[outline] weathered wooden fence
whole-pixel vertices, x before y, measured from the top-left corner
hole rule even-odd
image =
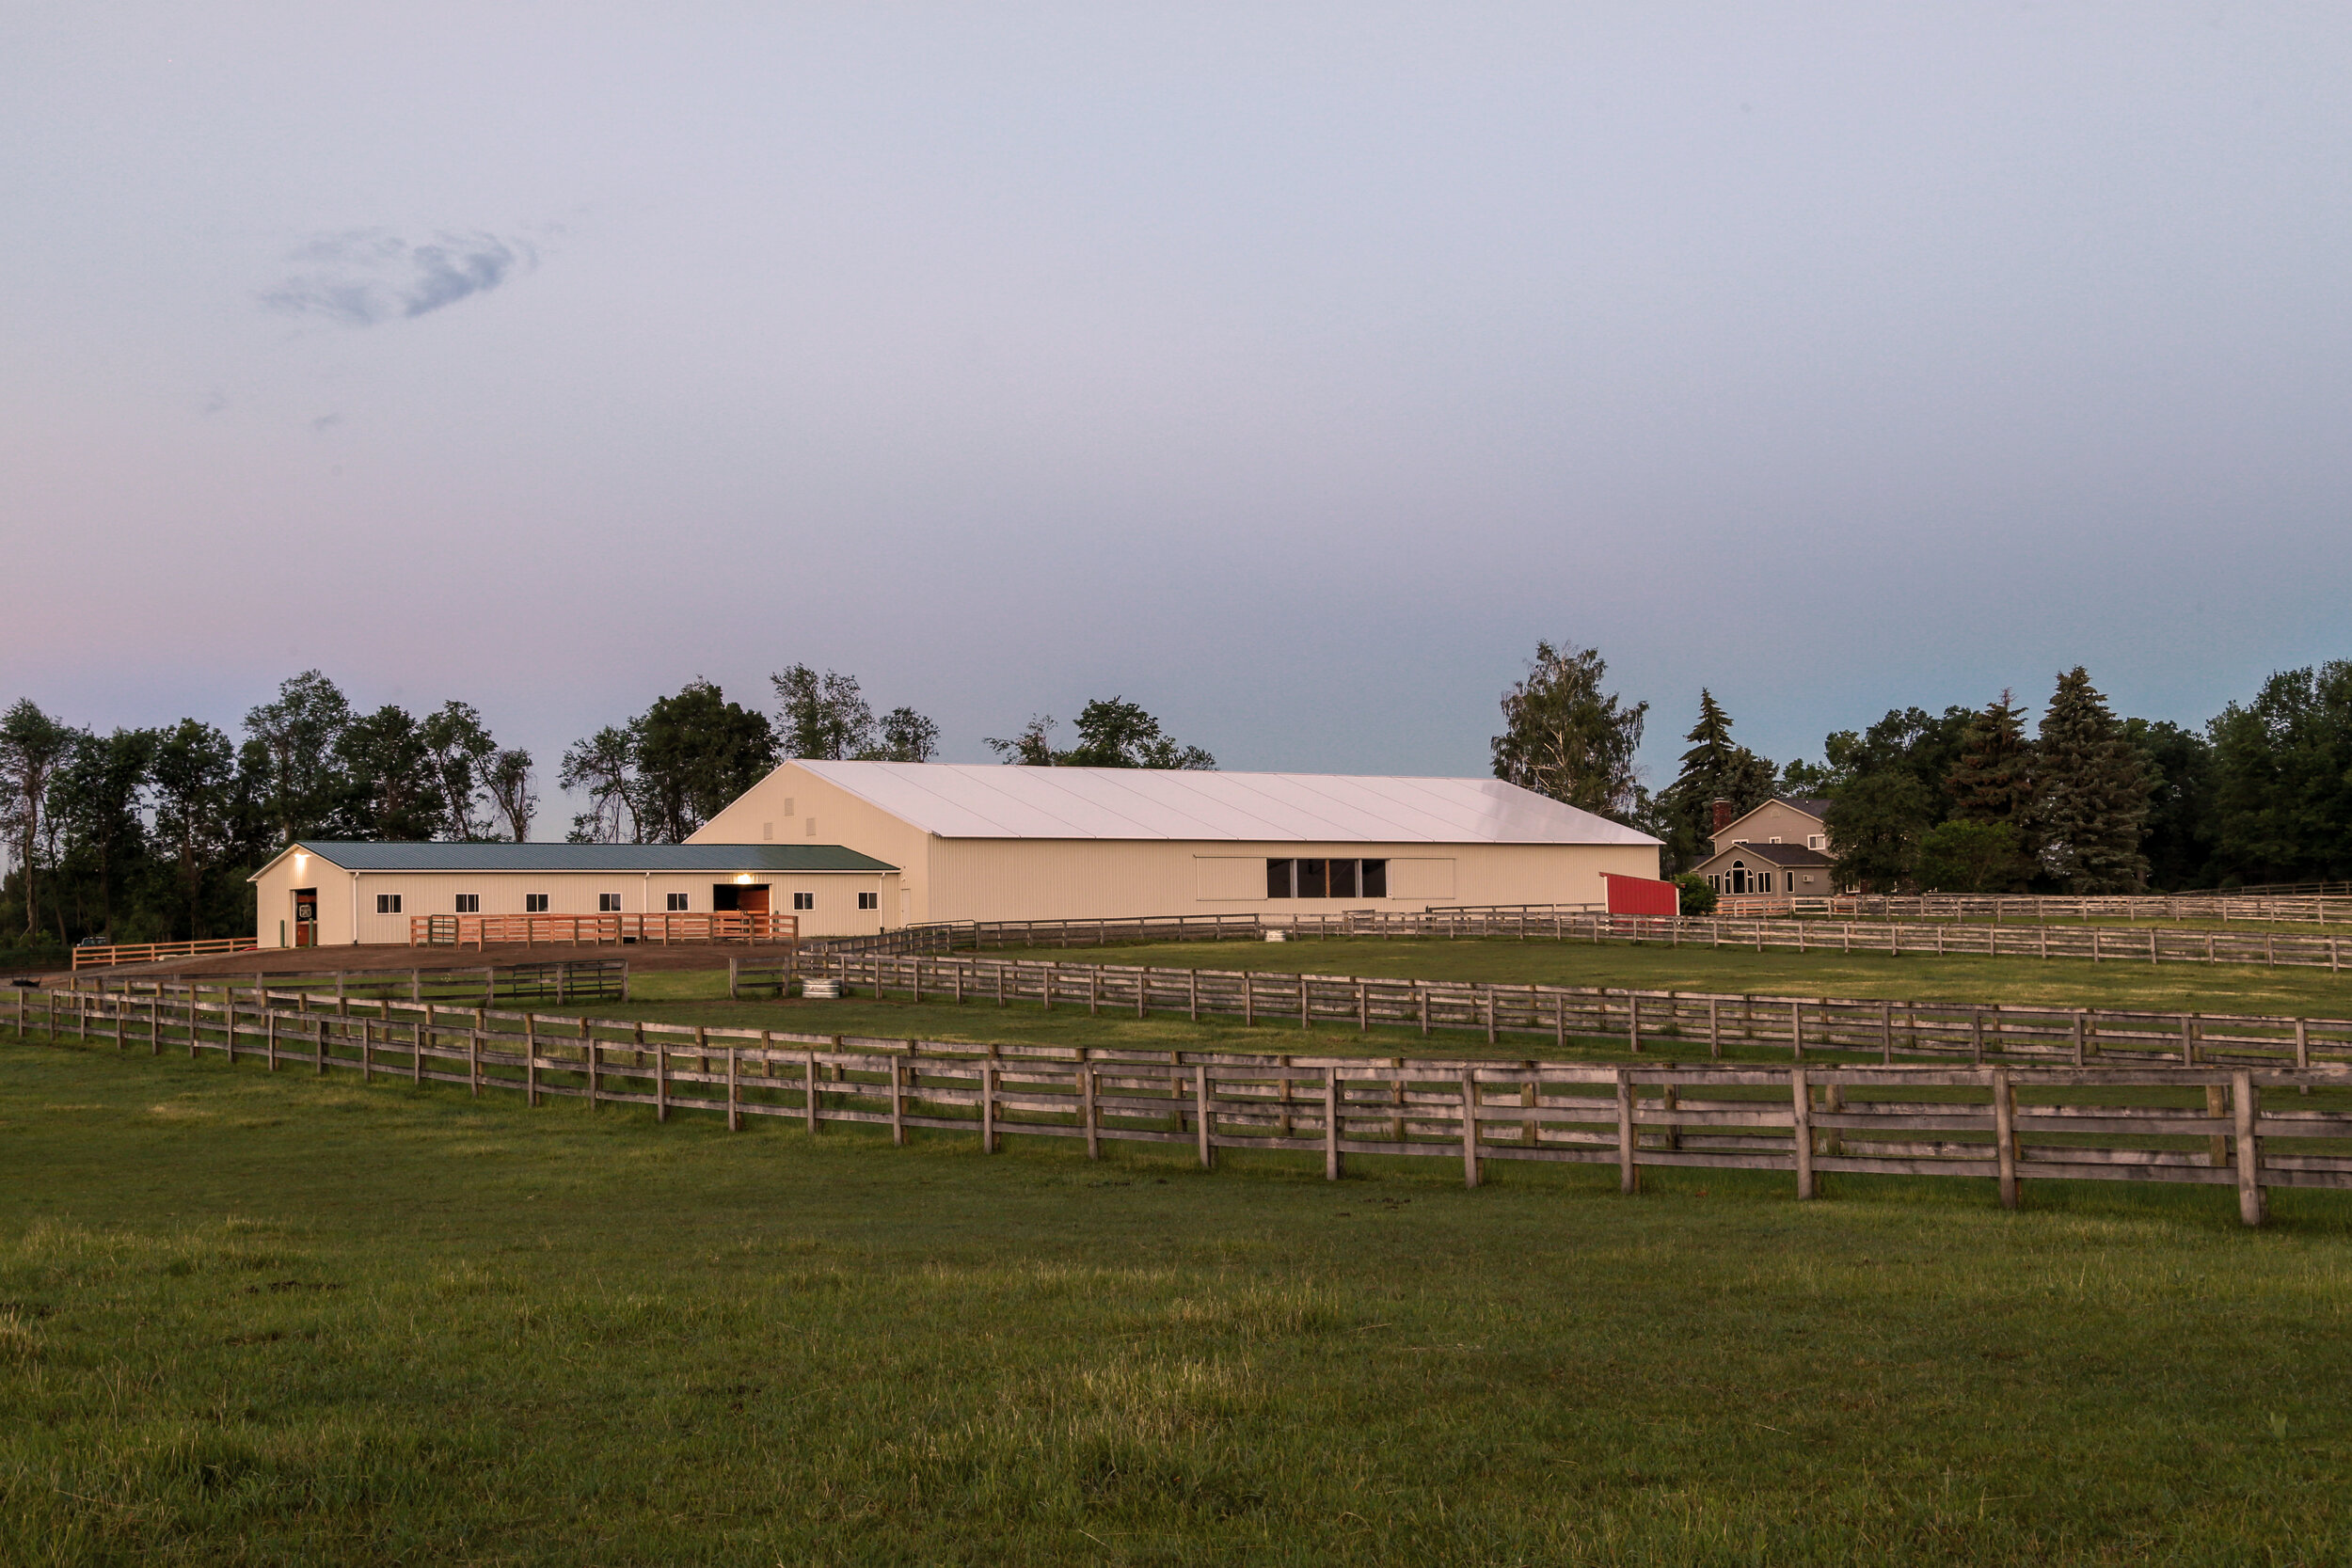
[[[902,927],[873,935],[812,942],[802,949],[812,955],[849,953],[912,954],[1198,941],[1324,940],[1348,937],[1545,940],[1558,942],[1625,942],[1847,954],[2018,957],[2159,963],[2223,963],[2326,968],[2340,973],[2352,937],[2269,930],[2222,931],[1932,920],[1914,924],[1892,919],[1816,920],[1789,914],[1677,918],[1617,915],[1583,909],[1530,906],[1489,910],[1335,911],[1328,913],[940,924]]]
[[[318,991],[331,986],[335,996],[369,999],[404,994],[408,1001],[475,1002],[493,1006],[500,999],[563,1003],[628,999],[628,965],[624,958],[592,958],[465,968],[374,968],[272,972],[198,978],[195,983],[213,990],[227,986],[241,990],[275,986],[293,991]],[[68,990],[151,987],[151,980],[110,975],[74,975],[66,981]]]
[[[141,990],[68,992],[74,1008],[41,1021],[50,1040],[224,1055],[230,1064],[519,1093],[533,1106],[555,1097],[723,1116],[733,1130],[758,1117],[797,1119],[813,1135],[830,1122],[886,1127],[897,1145],[917,1130],[973,1136],[990,1153],[1013,1135],[1078,1139],[1091,1158],[1109,1141],[1188,1145],[1205,1167],[1227,1148],[1317,1153],[1335,1180],[1351,1155],[1456,1159],[1472,1187],[1494,1160],[1614,1164],[1622,1191],[1636,1192],[1645,1165],[1788,1171],[1800,1197],[1816,1196],[1825,1173],[1990,1178],[2011,1207],[2025,1180],[2119,1180],[2235,1185],[2244,1222],[2263,1223],[2268,1186],[2352,1187],[2352,1114],[2265,1104],[2265,1090],[2352,1090],[2352,1069],[1822,1067],[1707,1069],[980,1046],[652,1024],[269,990],[200,990],[166,982]]]
[[[1795,1061],[1811,1052],[2022,1063],[2169,1062],[2191,1068],[2228,1061],[2299,1068],[2328,1061],[2352,1062],[2352,1020],[2052,1006],[2022,1004],[1778,996],[1060,962],[1049,960],[868,953],[828,955],[818,972],[845,985],[913,1001],[1034,1003],[1142,1017],[1156,1013],[1267,1024],[1401,1027],[1479,1033],[1491,1044],[1510,1036],[1625,1041],[1633,1051],[1704,1052],[1716,1060],[1726,1044],[1788,1049]]]

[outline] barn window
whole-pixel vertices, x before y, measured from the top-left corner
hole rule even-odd
[[[804,820],[805,836],[812,837],[817,836],[818,827],[817,819],[812,816]]]
[[[380,914],[397,914],[402,912],[402,894],[379,894],[376,898],[376,912]]]
[[[762,834],[763,840],[772,840],[774,836],[774,824],[771,822],[762,822]]]
[[[666,909],[671,911],[683,911],[689,910],[689,895],[681,892],[666,894]]]
[[[619,912],[622,909],[622,895],[616,893],[598,894],[598,909],[600,912]]]
[[[454,911],[462,914],[479,912],[479,894],[459,894],[454,895]]]
[[[548,912],[549,895],[543,894],[525,894],[525,913]]]
[[[858,907],[862,910],[879,910],[879,892],[863,892],[858,895]]]
[[[1266,863],[1268,897],[1387,897],[1388,863],[1387,860],[1302,859],[1269,859]]]
[[[815,902],[813,892],[797,892],[792,895],[793,900],[793,909],[797,911],[813,911]]]

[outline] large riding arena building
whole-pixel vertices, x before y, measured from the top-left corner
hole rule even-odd
[[[257,938],[262,946],[412,942],[441,931],[420,921],[532,916],[624,917],[612,929],[648,916],[795,915],[800,937],[852,935],[922,923],[1604,903],[1603,874],[1655,878],[1661,845],[1649,835],[1499,780],[799,760],[781,765],[680,846],[295,843],[257,873]]]

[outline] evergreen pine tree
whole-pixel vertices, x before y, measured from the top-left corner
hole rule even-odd
[[[2075,894],[2127,893],[2144,887],[2149,865],[2140,849],[2153,784],[2140,756],[2081,666],[2061,676],[2051,703],[2041,722],[2035,752],[2040,796],[2033,816],[2045,869]]]
[[[1685,737],[1693,746],[1681,757],[1681,772],[1662,796],[1669,850],[1678,866],[1694,863],[1710,853],[1713,800],[1729,800],[1736,816],[1750,811],[1773,797],[1776,777],[1773,764],[1730,739],[1731,720],[1708,689],[1702,689],[1698,721]]]
[[[2006,825],[2011,830],[2006,841],[2015,851],[2010,865],[1974,867],[1978,890],[2022,888],[2037,865],[2036,847],[2030,835],[2036,800],[2033,745],[2025,733],[2022,709],[2006,689],[1979,714],[1966,730],[1960,755],[1947,780],[1945,788],[1953,801],[1952,821],[1991,826]]]

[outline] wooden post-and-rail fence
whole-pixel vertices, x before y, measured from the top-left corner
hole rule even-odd
[[[17,993],[14,1026],[57,1042],[220,1055],[232,1065],[519,1093],[532,1106],[557,1097],[720,1116],[738,1131],[759,1116],[797,1120],[813,1135],[830,1122],[887,1128],[896,1145],[916,1131],[972,1135],[992,1154],[1011,1135],[1079,1139],[1091,1158],[1109,1141],[1188,1145],[1206,1167],[1226,1148],[1317,1154],[1333,1180],[1359,1155],[1455,1160],[1472,1187],[1495,1160],[1615,1164],[1622,1191],[1638,1191],[1644,1166],[1789,1171],[1800,1197],[1817,1196],[1824,1174],[1990,1178],[2011,1207],[2024,1179],[2165,1181],[2236,1186],[2243,1221],[2262,1224],[2272,1186],[2352,1187],[2352,1115],[2266,1106],[2264,1090],[2352,1087],[2352,1069],[2084,1069],[1994,1067],[1629,1067],[1567,1063],[1279,1056],[937,1043],[608,1021],[243,988],[161,983],[121,990]]]
[[[803,967],[849,987],[914,1002],[1027,1002],[1141,1017],[1155,1013],[1236,1020],[1247,1025],[1331,1025],[1365,1032],[1375,1027],[1479,1033],[1491,1044],[1517,1035],[1565,1046],[1569,1040],[1619,1042],[1632,1050],[1720,1057],[1727,1045],[1788,1051],[1793,1062],[1822,1052],[1899,1059],[2088,1067],[2102,1064],[2297,1068],[2352,1063],[2352,1020],[2053,1006],[2037,1005],[1731,994],[1078,963],[945,955],[835,954]]]

